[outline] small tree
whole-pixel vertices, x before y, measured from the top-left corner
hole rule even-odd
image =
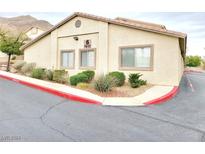
[[[24,40],[21,34],[20,34],[17,36],[10,36],[5,32],[0,32],[0,51],[8,55],[7,70],[8,72],[10,69],[9,70],[10,66],[10,60],[12,55],[21,55],[22,53],[20,49],[20,47],[24,44],[25,38]]]

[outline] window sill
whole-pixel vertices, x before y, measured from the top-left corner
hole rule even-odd
[[[79,67],[79,69],[84,70],[88,69],[91,70],[95,70],[97,68],[95,67]]]
[[[130,67],[124,68],[126,67],[120,67],[119,70],[126,71],[153,71],[153,68],[134,68]]]
[[[69,70],[74,69],[75,69],[75,67],[60,67],[60,69],[71,69]]]

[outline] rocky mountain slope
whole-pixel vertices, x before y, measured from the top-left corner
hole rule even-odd
[[[4,30],[5,31],[10,31],[14,34],[18,34],[27,30],[32,27],[37,27],[45,31],[51,28],[53,26],[50,23],[44,20],[39,20],[29,15],[25,15],[27,16],[22,16],[14,17],[10,18],[0,17],[0,29]]]

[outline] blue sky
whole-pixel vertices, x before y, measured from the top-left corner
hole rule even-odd
[[[94,12],[96,13],[88,12],[90,13],[111,18],[114,18],[118,16],[130,18],[140,20],[157,23],[165,25],[168,29],[174,30],[186,33],[188,34],[188,54],[195,55],[200,55],[205,56],[205,12],[115,12],[109,13],[111,12]],[[62,20],[66,17],[72,13],[73,12],[17,12],[0,12],[0,16],[9,17],[17,16],[22,15],[31,15],[39,19],[48,20],[51,24],[55,24]]]

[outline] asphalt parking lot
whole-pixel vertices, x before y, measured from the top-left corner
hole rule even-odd
[[[0,78],[0,141],[205,141],[205,74],[201,73],[189,73],[183,76],[180,86],[180,91],[175,98],[165,103],[157,105],[153,105],[145,107],[112,107],[86,104],[75,102],[24,86],[17,83]]]

